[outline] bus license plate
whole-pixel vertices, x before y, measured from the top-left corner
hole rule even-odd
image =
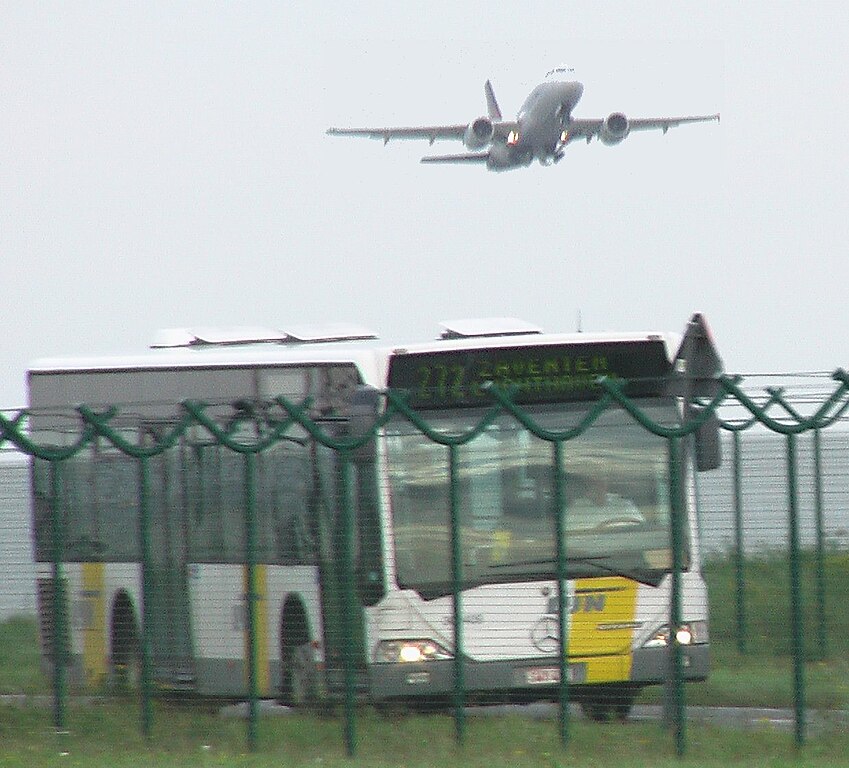
[[[530,685],[535,685],[556,684],[560,682],[560,669],[556,667],[551,668],[536,668],[526,669],[525,673],[526,683]]]
[[[560,671],[559,667],[536,667],[525,669],[525,683],[529,685],[553,685],[560,683]],[[583,664],[570,664],[568,667],[568,680],[570,683],[581,682],[584,676],[585,668]]]

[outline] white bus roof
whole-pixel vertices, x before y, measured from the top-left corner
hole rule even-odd
[[[372,339],[331,343],[257,343],[241,344],[230,341],[199,343],[177,346],[159,346],[134,354],[44,358],[31,362],[28,372],[38,374],[68,372],[131,370],[157,370],[173,368],[201,368],[270,366],[312,362],[329,364],[348,362],[373,361],[375,357],[452,350],[561,344],[576,345],[603,342],[630,342],[648,340],[663,340],[671,358],[680,340],[680,335],[664,332],[618,332],[547,334],[534,331],[530,333],[487,336],[463,336],[390,346]]]
[[[243,345],[229,344],[217,346],[159,347],[133,354],[45,358],[34,361],[29,368],[30,373],[47,373],[118,370],[156,370],[174,368],[198,368],[243,367],[296,364],[306,362],[329,363],[355,362],[374,356],[375,347],[373,342],[360,341],[336,344],[305,344],[293,345],[260,343]]]
[[[575,345],[614,341],[625,342],[652,339],[664,340],[670,360],[682,338],[679,334],[660,332],[545,333],[537,325],[512,317],[488,317],[445,321],[439,323],[443,333],[436,339],[404,345],[391,345],[379,341],[375,334],[362,326],[349,323],[332,323],[321,326],[297,325],[286,330],[260,326],[172,328],[158,331],[149,349],[138,353],[44,358],[31,362],[28,373],[35,374],[82,372],[279,366],[310,362],[327,364],[348,362],[369,365],[393,355],[467,349],[560,344]]]

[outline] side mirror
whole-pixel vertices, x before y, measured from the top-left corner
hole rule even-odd
[[[678,376],[676,392],[684,401],[684,420],[696,418],[700,412],[699,406],[692,401],[697,398],[714,398],[719,388],[718,378],[724,367],[706,320],[699,312],[691,317],[674,361],[674,367]],[[709,471],[721,466],[721,448],[719,432],[720,427],[718,418],[712,414],[695,434],[695,451],[696,467],[698,471]]]
[[[719,420],[715,415],[711,415],[701,427],[695,432],[695,463],[698,471],[710,471],[720,467],[722,458],[721,452],[720,429]],[[698,415],[698,411],[693,410],[693,416]]]
[[[695,312],[689,322],[674,360],[674,367],[681,378],[681,394],[688,403],[694,398],[713,398],[719,389],[718,377],[723,369],[723,362],[714,344],[712,334],[703,315]]]

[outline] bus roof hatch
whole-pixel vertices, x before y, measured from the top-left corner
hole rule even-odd
[[[284,330],[253,326],[242,326],[226,328],[182,328],[159,330],[151,346],[153,348],[201,347],[214,346],[243,345],[266,343],[288,344],[351,341],[377,339],[376,334],[364,328],[348,324],[337,323],[324,326],[295,326],[288,330]]]
[[[539,326],[520,319],[509,317],[495,317],[491,318],[464,319],[445,321],[439,323],[443,330],[440,338],[447,339],[455,339],[477,337],[491,337],[536,334],[541,334],[542,330]]]

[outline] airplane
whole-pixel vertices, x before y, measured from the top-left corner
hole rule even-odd
[[[667,118],[629,118],[621,112],[613,112],[605,118],[590,119],[573,117],[572,112],[583,94],[584,84],[568,78],[571,69],[559,67],[546,74],[546,81],[533,88],[514,120],[504,120],[490,81],[486,81],[484,88],[488,114],[465,124],[416,127],[380,128],[328,128],[327,135],[383,139],[384,145],[392,139],[427,139],[431,145],[438,139],[461,140],[470,152],[422,157],[421,163],[436,163],[485,164],[489,171],[502,171],[529,166],[535,158],[545,167],[563,159],[566,145],[583,138],[588,144],[594,137],[606,145],[618,145],[633,131],[659,129],[666,133],[669,128],[688,123],[719,121],[720,114]]]

